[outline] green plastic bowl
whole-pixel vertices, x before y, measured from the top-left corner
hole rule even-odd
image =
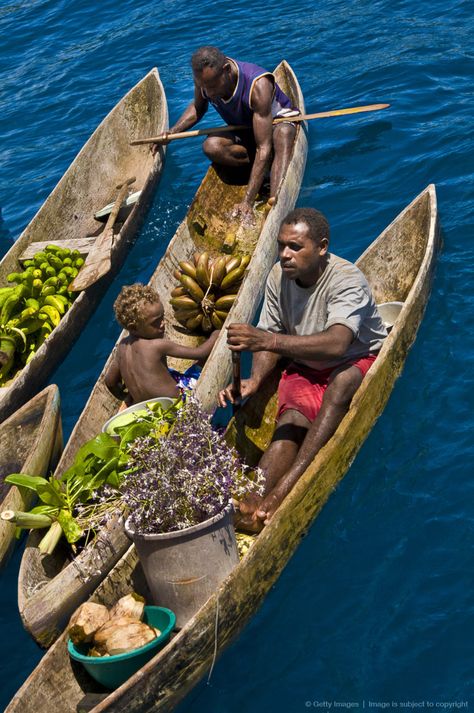
[[[156,606],[145,606],[143,621],[161,631],[161,635],[144,646],[125,653],[112,656],[100,657],[91,657],[86,655],[90,644],[74,645],[69,638],[68,642],[68,652],[73,659],[80,662],[91,676],[106,688],[116,689],[153,657],[168,641],[176,620],[175,614],[169,609]]]

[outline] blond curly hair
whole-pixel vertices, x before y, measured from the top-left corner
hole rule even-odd
[[[159,294],[154,289],[147,285],[140,283],[136,283],[128,286],[123,286],[113,305],[116,318],[120,325],[125,329],[129,331],[136,329],[142,317],[141,306],[145,303],[154,303],[161,302]]]

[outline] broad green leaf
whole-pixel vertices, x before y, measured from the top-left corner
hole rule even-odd
[[[83,535],[83,531],[69,511],[65,510],[61,510],[58,515],[58,521],[60,524],[66,538],[69,543],[73,543],[78,541]]]
[[[52,505],[60,508],[64,506],[64,496],[60,493],[57,490],[50,482],[46,481],[45,485],[37,485],[37,491],[38,495],[42,502],[48,505]]]
[[[121,436],[121,440],[120,445],[123,450],[125,445],[135,440],[140,437],[143,437],[149,434],[151,428],[149,423],[141,422],[133,425],[126,430]]]
[[[17,474],[13,474],[9,475],[5,478],[5,482],[15,485],[28,488],[33,490],[37,492],[38,486],[44,485],[48,483],[47,480],[39,476],[34,476],[22,473]]]
[[[122,479],[120,475],[117,471],[118,470],[113,470],[109,475],[106,480],[107,484],[113,487],[113,488],[117,488],[121,485]]]
[[[44,514],[56,517],[58,513],[58,507],[53,506],[49,505],[39,505],[28,511],[33,514]]]
[[[75,459],[75,464],[83,462],[92,455],[96,456],[102,460],[107,462],[116,452],[118,447],[116,442],[109,434],[101,433],[89,441],[80,448]]]

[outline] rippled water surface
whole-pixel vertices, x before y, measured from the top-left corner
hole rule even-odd
[[[190,53],[200,44],[218,44],[227,54],[272,68],[284,57],[293,66],[304,92],[308,112],[386,101],[392,108],[380,113],[311,122],[308,162],[298,204],[315,206],[327,214],[332,226],[332,251],[353,260],[428,183],[436,183],[444,242],[424,322],[387,406],[360,453],[251,623],[217,662],[209,686],[203,681],[180,706],[180,713],[286,712],[334,708],[334,702],[369,709],[370,703],[417,704],[419,708],[468,707],[473,699],[473,478],[473,341],[471,324],[473,303],[472,252],[474,214],[473,185],[473,84],[474,72],[472,4],[466,1],[334,0],[251,3],[247,0],[177,3],[166,0],[1,0],[0,5],[0,209],[0,249],[3,254],[33,216],[103,116],[153,66],[158,66],[167,94],[171,120],[175,120],[191,97]],[[79,340],[52,378],[61,388],[65,432],[69,433],[118,334],[111,306],[121,284],[148,279],[187,208],[206,167],[197,139],[170,145],[164,175],[144,227],[124,267]],[[1,664],[0,704],[5,706],[42,655],[22,630],[15,603],[19,552],[0,576]]]

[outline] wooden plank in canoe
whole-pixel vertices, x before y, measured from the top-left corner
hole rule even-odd
[[[75,250],[79,251],[83,257],[87,255],[96,241],[96,236],[92,237],[87,237],[68,240],[55,240],[34,242],[27,246],[23,253],[19,257],[19,261],[23,262],[26,260],[32,259],[37,252],[42,251],[49,245],[55,245],[64,249]]]
[[[51,374],[73,345],[109,284],[121,266],[137,234],[151,201],[163,167],[165,148],[153,157],[147,147],[130,147],[130,140],[150,131],[165,131],[168,126],[168,114],[165,93],[157,70],[153,69],[127,93],[101,122],[29,224],[0,262],[0,287],[7,284],[7,274],[22,270],[20,258],[32,243],[59,241],[59,244],[70,243],[92,235],[99,235],[100,228],[93,217],[97,208],[106,205],[116,193],[115,187],[131,174],[136,177],[136,188],[142,192],[122,226],[115,234],[111,257],[112,268],[110,272],[78,296],[71,308],[31,360],[0,393],[0,423],[36,393],[47,381]]]
[[[378,302],[401,301],[404,305],[374,364],[356,394],[348,412],[331,439],[315,458],[273,517],[217,592],[161,651],[118,689],[112,692],[92,709],[92,713],[162,713],[173,710],[176,706],[209,669],[214,659],[215,645],[221,651],[232,641],[259,606],[314,519],[349,467],[386,403],[418,330],[430,292],[436,254],[440,244],[435,187],[429,185],[362,254],[357,263],[365,273]],[[47,713],[53,696],[60,696],[65,713],[74,713],[87,693],[96,691],[94,681],[70,662],[66,647],[66,634],[63,634],[38,665],[6,709],[6,713]],[[272,407],[277,381],[274,377],[257,395],[244,405],[227,430],[229,443],[237,443],[241,454],[256,457],[255,447],[263,448],[271,435],[266,423]],[[141,569],[138,563],[135,548],[131,548],[92,596],[92,600],[109,606],[126,593],[140,590]]]
[[[70,565],[66,566],[66,552],[59,550],[50,562],[47,574],[35,545],[39,541],[38,533],[31,533],[20,568],[19,579],[19,608],[25,627],[43,647],[52,643],[79,602],[86,598],[122,555],[129,542],[120,527],[101,534],[99,566],[94,566],[94,551],[88,548]],[[174,271],[180,260],[189,260],[195,251],[207,249],[216,255],[228,231],[227,213],[244,197],[246,182],[224,180],[211,165],[198,189],[187,215],[181,223],[149,282],[160,293],[164,306],[168,337],[183,344],[196,344],[204,338],[190,334],[175,322],[169,303],[170,292],[175,286]],[[237,252],[252,252],[253,256],[238,297],[227,318],[232,321],[251,321],[260,301],[266,277],[276,258],[276,237],[281,219],[295,204],[303,176],[307,150],[306,135],[301,125],[297,130],[290,165],[279,189],[277,203],[267,215],[257,210],[255,231],[246,234],[237,248]],[[104,376],[112,357],[110,356],[69,439],[56,473],[60,475],[72,462],[79,447],[98,433],[105,422],[116,413],[120,404],[105,387]],[[226,337],[223,329],[199,381],[203,380],[202,394],[207,406],[216,407],[218,390],[226,385],[230,370],[230,354],[226,346]],[[304,100],[296,78],[288,65],[283,61],[275,71],[278,82],[303,111]],[[182,360],[168,360],[173,367],[183,370],[190,364]],[[44,584],[38,592],[37,582]],[[92,569],[94,576],[87,574]]]

